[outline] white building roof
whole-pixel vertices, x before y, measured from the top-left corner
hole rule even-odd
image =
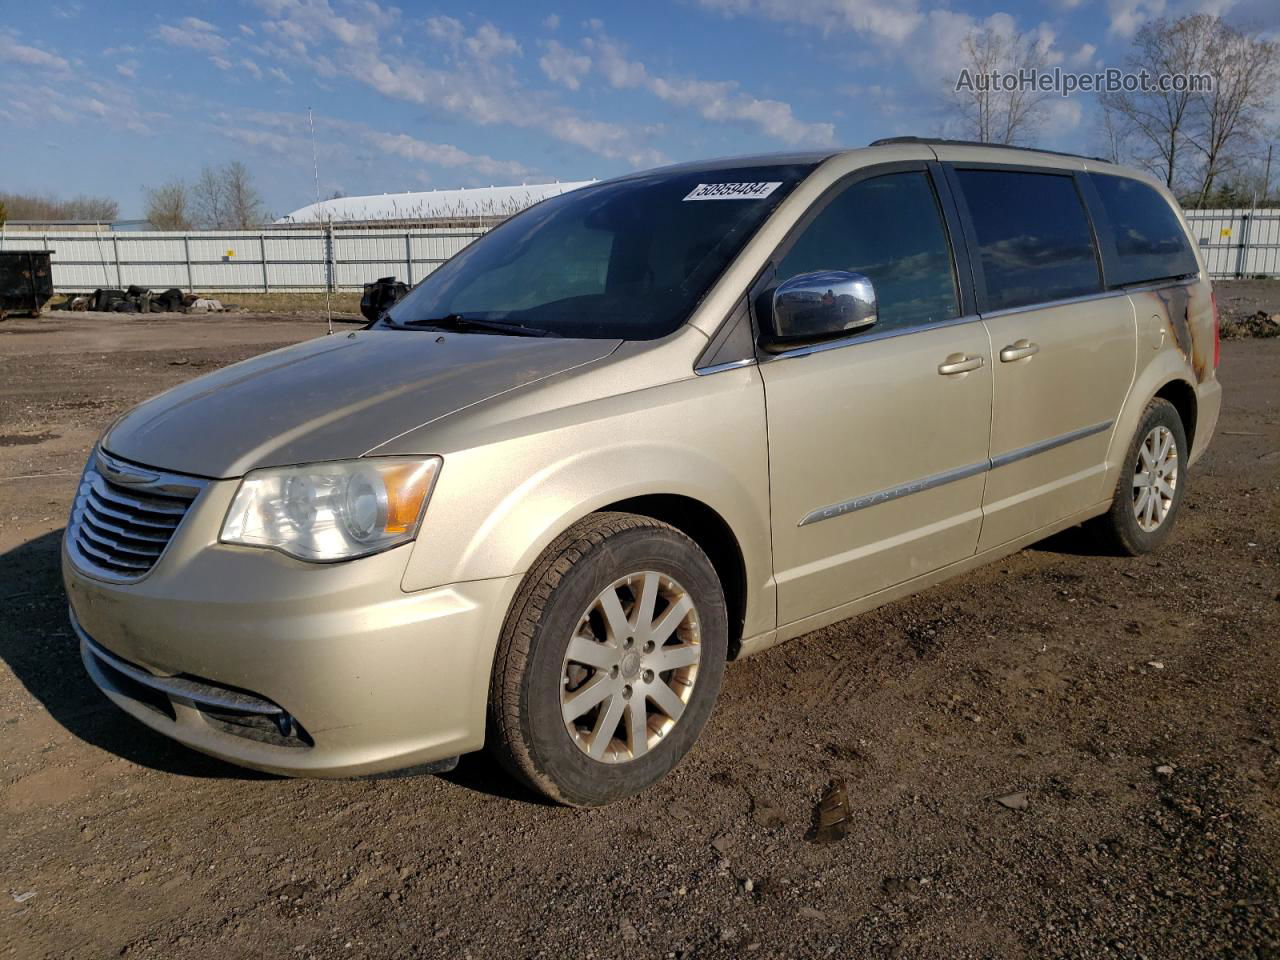
[[[339,222],[354,222],[388,220],[466,219],[485,217],[506,217],[546,198],[574,190],[595,181],[574,181],[549,183],[438,190],[337,198],[307,205],[279,219],[276,223]]]

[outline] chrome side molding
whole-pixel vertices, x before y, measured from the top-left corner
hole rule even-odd
[[[984,473],[1110,429],[1115,421],[1110,420],[1066,433],[980,461],[872,493],[813,510],[799,521],[798,526],[803,526],[840,516]]]
[[[990,461],[984,460],[979,462],[957,468],[876,492],[810,511],[797,526],[804,526],[884,503],[986,472],[990,469]]]
[[[1079,429],[992,457],[990,461],[992,469],[1016,462],[1069,443],[1109,430],[1115,421],[1110,420]]]

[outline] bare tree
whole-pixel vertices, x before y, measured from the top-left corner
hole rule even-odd
[[[219,170],[215,167],[206,165],[191,188],[191,203],[197,225],[206,229],[226,229],[230,227],[225,182]]]
[[[948,104],[958,110],[964,122],[966,136],[977,141],[1004,144],[1020,143],[1034,135],[1044,121],[1044,106],[1051,93],[1017,81],[1030,72],[1043,70],[1046,66],[1045,47],[1033,34],[1019,35],[1004,32],[988,27],[970,32],[962,41],[964,65]]]
[[[1113,110],[1123,118],[1137,144],[1134,156],[1173,189],[1182,170],[1179,166],[1195,96],[1187,83],[1180,89],[1153,84],[1151,89],[1105,93],[1099,98],[1103,107]],[[1190,76],[1202,73],[1205,50],[1214,29],[1216,18],[1198,13],[1175,21],[1157,20],[1143,26],[1136,34],[1132,51],[1126,61],[1126,68],[1133,73],[1145,73],[1152,78],[1177,75]]]
[[[224,181],[228,215],[231,227],[235,229],[249,229],[260,225],[264,218],[264,209],[261,196],[252,181],[252,177],[246,165],[239,161],[234,161],[223,167],[222,176]]]
[[[118,217],[119,210],[117,202],[109,198],[81,195],[67,200],[63,200],[51,194],[42,195],[28,194],[0,193],[0,200],[7,208],[9,218],[20,220],[82,220],[108,223]]]
[[[1113,163],[1120,163],[1122,155],[1121,144],[1125,134],[1123,127],[1123,119],[1116,110],[1103,104],[1098,119],[1098,133],[1102,143],[1102,154],[1104,158]]]
[[[192,204],[189,189],[184,181],[176,179],[153,189],[147,189],[146,217],[153,227],[160,230],[189,230],[194,225],[191,208]]]
[[[67,202],[68,219],[102,222],[111,222],[119,217],[119,206],[117,201],[109,198],[86,195],[78,195]]]
[[[233,161],[221,167],[205,166],[190,191],[192,208],[199,226],[211,229],[248,229],[260,225],[265,217],[262,199],[252,181],[252,176],[247,166],[239,161]]]
[[[1213,77],[1212,89],[1196,92],[1193,119],[1188,134],[1188,142],[1202,156],[1203,164],[1197,205],[1203,206],[1219,176],[1228,172],[1239,173],[1244,160],[1243,153],[1255,140],[1254,132],[1261,124],[1263,115],[1280,82],[1280,62],[1277,45],[1254,34],[1243,34],[1217,19],[1206,43],[1202,61],[1205,71]]]

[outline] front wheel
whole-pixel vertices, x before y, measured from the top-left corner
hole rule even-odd
[[[491,686],[489,726],[490,748],[509,771],[550,798],[571,805],[594,806],[635,794],[664,776],[689,751],[709,717],[719,691],[727,654],[727,618],[721,585],[710,561],[696,543],[672,526],[647,517],[622,513],[599,513],[580,521],[554,542],[531,569],[513,605],[500,639]]]
[[[1125,554],[1136,556],[1153,551],[1169,536],[1186,489],[1187,444],[1184,427],[1177,411],[1167,400],[1156,398],[1149,404],[1135,434],[1109,512],[1093,520],[1093,529],[1107,545]]]

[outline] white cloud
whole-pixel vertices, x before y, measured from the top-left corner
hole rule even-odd
[[[211,63],[221,70],[228,71],[232,69],[233,65],[229,60],[219,56],[214,56],[209,58]]]
[[[140,65],[138,61],[134,60],[130,60],[117,64],[115,68],[117,73],[126,78],[135,78],[138,66]]]
[[[812,25],[824,30],[848,29],[900,43],[921,25],[923,17],[914,0],[895,2],[891,0],[698,0],[701,6],[730,16],[755,15],[783,23]]]
[[[293,81],[285,71],[279,67],[270,67],[267,72],[270,76],[287,85],[293,85]]]
[[[264,74],[260,66],[253,60],[246,58],[241,60],[241,64],[248,73],[256,80],[261,80]]]
[[[1087,66],[1092,60],[1098,48],[1093,44],[1086,42],[1074,53],[1069,58],[1070,63],[1075,66]]]
[[[546,53],[539,60],[539,67],[547,78],[572,90],[580,89],[581,79],[590,71],[592,63],[591,58],[584,54],[576,53],[552,39],[546,46]]]
[[[557,30],[561,22],[559,15],[552,13],[543,20],[543,25],[549,30]]]
[[[693,110],[705,119],[715,122],[741,122],[756,127],[767,136],[791,144],[810,143],[824,145],[834,143],[835,131],[832,123],[807,123],[796,118],[791,106],[783,101],[757,98],[738,91],[736,83],[708,81],[691,78],[676,78],[653,75],[642,62],[629,60],[615,41],[603,37],[587,39],[588,46],[597,53],[597,65],[612,87],[623,89],[644,89],[666,103]]]
[[[365,136],[366,140],[382,150],[412,161],[452,168],[466,168],[479,173],[518,177],[528,174],[527,168],[517,162],[499,161],[488,156],[472,154],[453,145],[428,143],[405,134],[390,134],[370,130]]]
[[[461,42],[465,32],[464,26],[458,19],[447,16],[432,16],[425,21],[428,35],[434,39],[456,45]]]
[[[500,30],[490,23],[485,23],[478,28],[474,35],[466,40],[466,47],[473,56],[481,60],[489,60],[494,58],[522,54],[522,49],[513,36]]]
[[[1054,45],[1056,38],[1056,33],[1048,24],[1042,23],[1036,29],[1033,34],[1035,49],[1042,57],[1046,66],[1052,67],[1059,66],[1063,63],[1065,58],[1061,51],[1055,49]]]
[[[1046,119],[1045,124],[1047,128],[1059,133],[1076,129],[1080,126],[1083,118],[1083,108],[1081,102],[1078,98],[1065,98],[1057,97],[1046,103]]]
[[[1132,37],[1145,22],[1163,15],[1166,5],[1165,0],[1110,0],[1108,7],[1110,22],[1108,31],[1110,36],[1126,39]]]
[[[151,133],[152,124],[169,118],[166,114],[147,110],[138,103],[131,89],[105,81],[92,81],[82,85],[82,91],[69,92],[67,83],[59,80],[56,88],[48,85],[23,81],[0,84],[0,98],[17,113],[19,125],[38,127],[50,121],[77,125],[88,120],[107,120],[132,132],[146,135]]]
[[[109,112],[107,105],[97,98],[91,97],[77,97],[72,102],[79,108],[82,113],[95,116],[101,118],[105,118]]]
[[[19,43],[15,34],[5,31],[0,33],[0,62],[11,62],[25,66],[58,71],[64,71],[70,69],[67,61],[61,57],[42,49]]]
[[[257,35],[251,26],[241,23],[239,27],[240,32],[245,36],[252,37]]]
[[[432,167],[460,169],[479,174],[515,178],[527,176],[531,171],[521,163],[496,159],[488,155],[472,153],[450,144],[432,143],[407,134],[383,131],[362,123],[320,116],[315,118],[318,142],[323,146],[341,144],[334,148],[338,156],[351,156],[351,144],[363,144],[377,152]],[[265,111],[218,113],[214,118],[214,129],[235,142],[287,157],[310,156],[310,138],[305,115]]]
[[[483,62],[501,57],[522,54],[522,48],[513,35],[505,32],[488,22],[484,23],[470,36],[466,36],[466,28],[461,21],[453,17],[441,15],[430,17],[425,21],[428,36],[451,47],[456,51],[464,49],[472,57]]]
[[[156,37],[166,43],[199,51],[212,55],[219,55],[228,47],[228,42],[213,24],[195,17],[186,17],[178,24],[162,24],[155,31]]]
[[[434,16],[425,21],[426,35],[451,47],[460,57],[455,69],[444,70],[405,56],[385,57],[379,45],[380,35],[374,24],[387,20],[373,12],[361,21],[369,28],[356,31],[334,27],[339,18],[326,0],[254,0],[270,17],[261,28],[274,41],[262,45],[262,53],[301,64],[323,76],[345,75],[387,97],[463,117],[478,125],[504,125],[525,130],[540,130],[554,138],[605,157],[650,158],[655,154],[637,142],[637,134],[624,124],[591,120],[539,93],[524,88],[509,68],[488,58],[514,50],[501,31],[480,28],[469,38],[462,22],[450,16]],[[331,52],[324,46],[336,38],[341,48]]]
[[[273,131],[229,126],[219,126],[215,129],[228,138],[246,146],[261,148],[282,156],[297,156],[305,145],[300,139]]]

